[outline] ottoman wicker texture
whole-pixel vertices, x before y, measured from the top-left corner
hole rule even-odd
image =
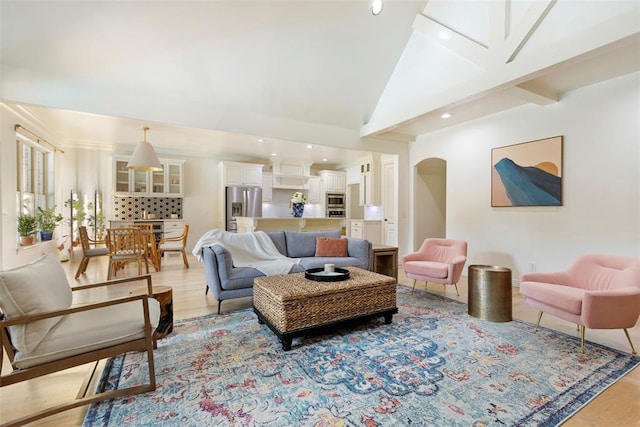
[[[344,281],[332,282],[322,282],[306,279],[304,273],[260,277],[254,278],[254,294],[253,299],[254,309],[261,323],[266,323],[281,340],[284,350],[290,350],[293,336],[300,336],[327,326],[358,319],[384,316],[386,323],[391,323],[393,314],[397,313],[396,298],[396,282],[394,278],[354,267],[348,267],[350,278]]]

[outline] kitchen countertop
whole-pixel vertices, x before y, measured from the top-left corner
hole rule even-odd
[[[127,220],[116,219],[108,220],[111,222],[127,222],[138,221],[136,222],[145,221],[183,221],[183,219],[181,218],[177,218],[173,219],[169,218],[155,218],[151,219],[125,219]]]
[[[241,218],[253,220],[310,220],[344,220],[347,218],[341,217],[299,217],[288,216],[284,217],[235,217],[237,218]]]

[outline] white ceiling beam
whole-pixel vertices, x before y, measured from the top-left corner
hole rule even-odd
[[[504,45],[504,53],[505,63],[509,63],[513,61],[520,51],[535,32],[558,0],[539,0],[533,2],[521,20],[517,23],[510,21],[511,29]]]
[[[440,23],[419,13],[414,20],[413,25],[414,30],[432,39],[447,49],[480,66],[486,69],[490,67],[490,62],[487,47]]]
[[[559,102],[559,94],[555,91],[535,81],[528,81],[514,86],[509,89],[512,94],[529,102],[543,106]]]
[[[407,143],[415,142],[416,137],[413,135],[397,132],[390,131],[376,136],[366,137],[366,141],[375,139],[385,141]]]
[[[541,76],[560,66],[579,60],[585,55],[597,54],[599,50],[615,49],[621,46],[639,42],[640,34],[637,23],[640,16],[638,13],[625,13],[575,34],[553,45],[553,49],[546,49],[530,53],[525,57],[480,75],[444,92],[426,99],[422,102],[363,125],[360,131],[361,137],[381,134],[394,129],[433,111],[449,105],[456,104],[479,98],[495,90],[503,90],[510,86],[517,85]]]
[[[509,10],[510,0],[505,0],[501,1],[493,1],[489,3],[489,44],[488,49],[492,64],[501,63],[502,57],[503,47],[509,31],[509,20],[510,14]]]

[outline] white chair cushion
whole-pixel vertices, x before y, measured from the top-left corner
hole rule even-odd
[[[179,251],[183,249],[182,243],[180,242],[168,242],[161,244],[159,247],[160,250],[170,250]]]
[[[9,319],[16,317],[36,314],[44,312],[68,308],[72,302],[72,292],[65,273],[58,259],[53,254],[47,254],[32,263],[9,270],[0,272],[0,307]],[[61,316],[56,318],[46,319],[24,325],[11,326],[9,329],[13,344],[18,351],[28,353],[34,349],[54,326],[60,322]]]
[[[13,363],[20,368],[26,368],[55,360],[122,343],[144,337],[145,333],[144,324],[144,314],[141,300],[86,311],[63,316],[61,320],[32,352],[28,353],[17,352]],[[149,312],[152,331],[157,327],[160,315],[160,306],[157,300],[149,298]]]

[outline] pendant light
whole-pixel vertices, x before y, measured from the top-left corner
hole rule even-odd
[[[146,141],[146,133],[149,127],[144,126],[142,129],[144,133],[143,141],[139,142],[136,147],[131,158],[127,164],[127,168],[142,171],[162,171],[162,167],[153,147],[150,143]]]

